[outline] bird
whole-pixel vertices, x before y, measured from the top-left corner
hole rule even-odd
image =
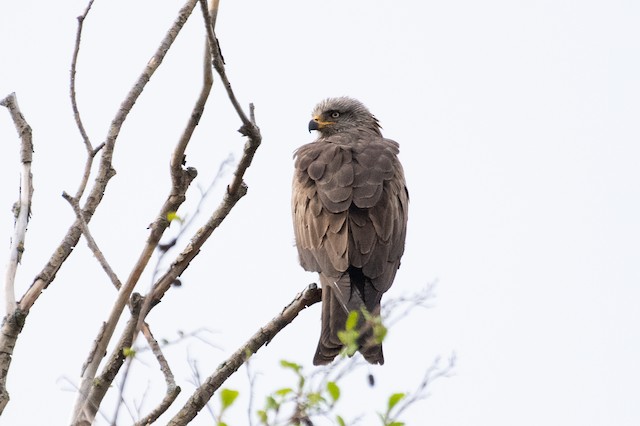
[[[392,285],[404,251],[408,216],[409,194],[406,186],[403,168],[398,158],[399,144],[393,140],[384,138],[378,120],[362,102],[349,97],[335,97],[322,100],[314,109],[307,129],[320,133],[316,141],[300,146],[294,153],[294,172],[292,187],[292,211],[295,239],[300,264],[306,271],[318,272],[322,289],[321,333],[313,360],[313,365],[325,365],[332,362],[344,346],[337,333],[343,330],[350,312],[365,309],[374,316],[380,315],[381,297]],[[370,326],[357,340],[357,349],[369,363],[383,365],[384,361],[381,341],[372,338],[372,331]],[[362,313],[358,318],[358,327],[362,327],[364,321]]]

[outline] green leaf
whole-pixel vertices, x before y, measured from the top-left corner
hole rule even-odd
[[[341,416],[337,415],[336,418],[336,420],[339,426],[346,426],[346,424],[344,420]]]
[[[126,347],[124,348],[123,348],[122,352],[125,357],[134,357],[136,353],[135,349],[134,349],[131,347]]]
[[[239,393],[238,391],[224,388],[226,389],[222,389],[220,393],[220,397],[222,405],[223,410],[227,408],[232,405],[236,398],[238,397]]]
[[[280,363],[283,368],[287,368],[292,370],[296,372],[297,373],[299,373],[302,368],[302,366],[298,364],[284,360],[281,360]]]
[[[218,421],[217,426],[228,426],[227,423],[223,422],[219,422]]]
[[[344,346],[343,353],[349,356],[351,356],[357,351],[359,346],[357,341],[359,337],[359,333],[355,330],[347,330],[343,331],[338,331],[337,335],[339,339]]]
[[[357,311],[356,312],[355,310],[350,312],[345,325],[345,330],[350,331],[350,330],[354,330],[357,324],[359,315]]]
[[[271,396],[267,396],[266,399],[266,409],[273,409],[277,410],[279,408],[280,404]]]
[[[292,392],[293,392],[293,389],[289,388],[284,388],[277,390],[274,392],[275,394],[280,396],[283,397]]]
[[[335,382],[331,381],[327,383],[327,389],[330,395],[334,402],[338,400],[340,396],[340,388]]]
[[[264,410],[258,410],[257,413],[259,419],[261,423],[266,425],[268,422],[268,416],[266,411]]]
[[[387,412],[390,412],[393,408],[401,399],[405,397],[405,393],[393,393],[389,398],[388,403],[388,407]]]
[[[373,327],[373,335],[376,342],[377,343],[382,343],[387,334],[387,328],[381,323],[376,323]]]
[[[405,424],[404,422],[394,421],[392,422],[387,424],[386,426],[404,426]]]
[[[182,222],[182,218],[176,214],[178,213],[174,211],[170,211],[172,212],[167,213],[167,219],[170,223],[171,222],[175,220]]]
[[[325,401],[325,400],[320,393],[314,392],[312,392],[307,395],[307,399],[310,405],[311,406],[318,405],[319,402]]]

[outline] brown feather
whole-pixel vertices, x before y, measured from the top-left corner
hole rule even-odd
[[[320,103],[314,115],[326,113],[322,108],[352,108],[335,121],[335,127],[322,130],[320,139],[296,149],[292,202],[295,238],[301,264],[306,270],[319,272],[323,290],[322,327],[314,364],[330,363],[340,351],[342,345],[336,334],[344,328],[349,311],[366,307],[370,313],[379,314],[382,295],[392,284],[404,250],[409,199],[405,184],[403,171],[397,156],[399,150],[396,142],[382,137],[376,120],[360,102],[345,98],[338,98]],[[361,352],[368,362],[382,364],[384,360],[381,344],[367,345],[371,330],[360,336]]]

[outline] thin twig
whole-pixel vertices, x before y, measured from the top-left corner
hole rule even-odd
[[[114,270],[113,270],[95,241],[88,227],[88,225],[84,219],[77,199],[71,196],[67,193],[63,192],[62,197],[69,202],[73,209],[79,222],[88,245],[94,256],[98,261],[100,265],[110,279],[112,283],[118,291],[121,287],[121,283]],[[106,351],[106,346],[101,349]]]
[[[421,381],[414,392],[406,395],[394,408],[391,413],[386,413],[389,415],[384,419],[391,422],[398,419],[403,412],[409,407],[418,401],[424,399],[428,396],[428,388],[437,379],[450,376],[455,368],[456,362],[456,357],[455,353],[452,353],[446,365],[442,367],[440,365],[440,357],[437,357],[426,371]]]
[[[77,103],[76,88],[76,79],[77,62],[81,44],[81,39],[84,21],[92,7],[94,0],[90,0],[83,14],[77,17],[78,23],[70,73],[70,96],[74,118],[78,129],[80,133],[87,152],[87,160],[85,164],[85,169],[78,189],[74,198],[80,200],[86,188],[88,182],[94,159],[99,150],[105,144],[101,144],[98,149],[94,149],[91,143],[82,121]]]
[[[164,413],[176,399],[181,390],[176,384],[174,376],[166,359],[163,354],[159,344],[152,334],[148,324],[145,323],[142,331],[147,341],[159,364],[162,372],[165,378],[167,389],[165,396],[159,405],[146,416],[137,422],[136,425],[144,426],[152,423]]]
[[[250,104],[250,118],[248,118],[239,103],[233,91],[225,69],[224,62],[222,58],[220,47],[212,23],[212,19],[206,5],[206,0],[200,0],[201,7],[206,27],[213,64],[222,81],[228,96],[237,114],[242,121],[242,125],[238,132],[248,137],[243,154],[235,173],[234,178],[228,188],[228,192],[234,194],[239,191],[243,191],[243,176],[250,165],[262,139],[260,131],[255,120],[255,113],[253,104]]]
[[[152,282],[155,282],[162,263],[170,248],[176,245],[178,241],[192,226],[196,218],[199,218],[204,202],[215,186],[220,180],[224,174],[224,169],[233,162],[233,155],[231,153],[219,166],[218,171],[209,185],[206,190],[202,191],[199,200],[193,213],[188,216],[188,219],[181,219],[179,232],[171,240],[166,243],[161,243],[158,245],[159,253],[154,271],[152,275]]]
[[[215,18],[209,11],[206,0],[200,0],[201,9],[204,17],[208,40],[214,67],[220,76],[228,96],[233,106],[241,120],[244,126],[249,126],[254,124],[245,114],[236,97],[231,87],[231,84],[226,74],[226,73],[220,47],[216,36],[214,26]],[[218,7],[217,2],[214,2],[216,12]]]
[[[249,385],[249,397],[247,409],[248,418],[249,422],[249,426],[254,426],[253,417],[253,408],[255,393],[255,387],[256,375],[252,372],[250,367],[251,363],[250,358],[245,361],[245,367],[248,381]]]
[[[124,405],[128,412],[130,417],[133,418],[133,411],[127,404],[123,397],[125,388],[133,360],[133,356],[127,356],[126,359],[125,366],[121,375],[120,383],[117,389],[118,390],[118,394],[117,398],[118,402],[115,408],[113,418],[111,419],[111,423],[113,426],[117,425],[117,421],[120,410],[120,408]]]
[[[81,135],[88,154],[92,153],[93,149],[92,145],[82,122],[77,104],[76,90],[75,77],[76,77],[77,61],[80,49],[83,26],[84,21],[92,7],[94,0],[90,0],[83,14],[77,17],[78,23],[74,48],[72,59],[70,75],[70,95],[74,117],[76,124]]]
[[[168,424],[173,426],[184,425],[191,421],[210,399],[214,393],[249,357],[274,338],[277,333],[294,320],[297,315],[305,308],[321,301],[321,290],[314,283],[296,296],[292,302],[278,315],[263,327],[258,330],[251,338],[218,367],[215,373],[208,377],[205,381],[192,395],[182,408],[171,420]]]
[[[200,387],[202,384],[200,370],[198,367],[198,360],[192,357],[189,351],[187,353],[187,361],[191,371],[191,383],[196,387]],[[209,400],[205,405],[205,406],[212,420],[215,421],[218,417],[215,412]]]
[[[12,93],[0,101],[0,105],[7,108],[13,121],[21,141],[20,156],[21,166],[19,196],[19,200],[14,206],[15,224],[9,252],[9,260],[6,267],[5,288],[6,315],[13,315],[17,307],[15,293],[15,277],[24,249],[25,237],[31,211],[31,206],[33,191],[31,168],[33,153],[33,145],[31,128],[25,119],[19,107],[15,93]]]
[[[420,290],[414,293],[387,300],[382,306],[382,311],[381,315],[384,319],[385,325],[389,328],[405,317],[417,307],[430,308],[429,302],[433,300],[436,296],[435,290],[436,286],[436,282],[430,283]],[[403,305],[403,310],[398,313],[398,307]]]

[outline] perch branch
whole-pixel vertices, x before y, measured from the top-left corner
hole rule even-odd
[[[19,108],[15,92],[0,100],[0,104],[8,109],[21,141],[20,160],[22,164],[20,178],[19,200],[14,206],[15,223],[14,228],[14,233],[11,239],[10,249],[5,278],[5,289],[6,315],[13,315],[17,307],[15,293],[15,276],[23,253],[27,227],[29,220],[33,191],[31,168],[33,150],[32,131]]]
[[[215,392],[249,357],[274,338],[277,333],[294,320],[297,315],[304,309],[320,301],[322,290],[312,283],[303,292],[299,293],[289,305],[285,307],[283,311],[255,333],[248,341],[219,366],[215,373],[208,377],[202,385],[198,388],[181,409],[171,420],[168,424],[172,426],[185,425],[191,421],[206,404]]]

